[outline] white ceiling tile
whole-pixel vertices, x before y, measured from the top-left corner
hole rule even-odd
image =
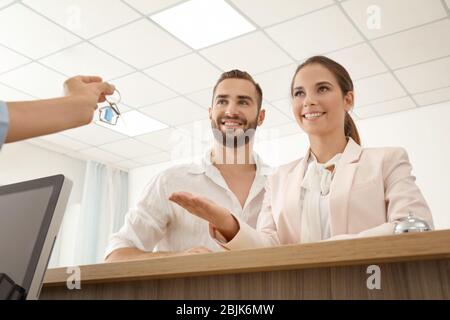
[[[16,53],[9,49],[2,46],[0,46],[0,73],[2,73],[22,65],[31,61],[31,60],[21,55]]]
[[[342,3],[344,9],[366,37],[370,39],[399,31],[439,19],[447,15],[440,0],[384,0],[350,0]]]
[[[10,86],[21,90],[29,94],[39,98],[49,98],[58,97],[63,94],[63,84],[66,78],[59,74],[37,63],[31,63],[19,68],[4,74],[0,76],[0,81]]]
[[[80,150],[76,151],[72,151],[67,153],[65,153],[65,156],[75,159],[79,160],[86,161],[92,160],[92,158],[88,155],[80,153]]]
[[[150,165],[163,162],[167,162],[171,160],[171,157],[169,153],[165,152],[161,153],[142,157],[140,157],[134,159],[135,161],[144,165]]]
[[[126,136],[115,132],[111,130],[92,123],[88,125],[77,128],[64,131],[64,135],[68,136],[84,143],[92,145],[100,145],[115,141],[121,140],[127,137]]]
[[[374,48],[378,51],[389,66],[394,69],[450,55],[450,20],[446,19],[438,22],[399,33],[373,41]]]
[[[399,79],[410,93],[418,93],[450,86],[450,58],[445,58],[399,70],[395,72]]]
[[[135,108],[139,108],[153,103],[158,102],[172,98],[176,96],[174,92],[162,85],[151,79],[139,71],[121,78],[116,79],[112,82],[120,92],[122,97],[122,102]]]
[[[125,26],[93,39],[92,43],[106,50],[117,57],[138,68],[144,68],[182,55],[188,53],[190,49],[172,36],[147,19],[143,19]]]
[[[161,130],[140,136],[135,137],[136,140],[140,141],[149,145],[154,146],[162,150],[169,151],[173,149],[177,144],[184,143],[188,140],[193,139],[183,131],[171,128]]]
[[[344,15],[336,6],[333,6],[286,22],[267,29],[267,33],[296,59],[301,60],[310,56],[318,54],[322,54],[352,45],[362,41],[363,39]]]
[[[123,160],[125,161],[120,161],[113,164],[113,166],[118,167],[119,169],[127,171],[128,170],[140,167],[142,166],[142,164],[138,162],[131,160]]]
[[[295,71],[297,67],[296,63],[288,66],[282,67],[275,70],[260,74],[254,76],[255,80],[259,83],[262,89],[264,99],[271,101],[283,99],[290,97],[290,85]]]
[[[148,75],[173,89],[174,90],[183,94],[191,93],[198,90],[210,87],[215,84],[221,73],[222,72],[213,66],[197,54],[191,54],[166,63],[155,66],[148,69],[144,70]]]
[[[123,0],[145,15],[159,11],[175,5],[184,1],[185,0],[150,0],[152,1],[146,0]]]
[[[268,128],[285,124],[291,121],[291,119],[276,108],[269,104],[270,103],[264,102],[263,107],[265,110],[265,119],[261,127],[262,128]]]
[[[356,46],[337,51],[327,55],[327,57],[331,58],[345,67],[353,80],[388,71],[386,67],[376,55],[374,51],[370,48],[368,44],[364,43]]]
[[[3,8],[15,1],[16,0],[0,0],[0,8]]]
[[[127,23],[140,17],[140,15],[119,0],[97,0],[93,1],[89,0],[60,0],[56,1],[52,0],[25,0],[24,3],[35,10],[48,17],[52,20],[84,38],[89,38]]]
[[[58,144],[52,143],[54,142],[47,141],[41,138],[32,138],[34,139],[29,139],[25,142],[30,143],[43,149],[62,154],[67,154],[73,152],[73,150],[71,149]]]
[[[123,75],[133,71],[134,69],[119,61],[91,45],[87,43],[83,43],[64,50],[41,60],[42,63],[69,76],[82,75],[96,75],[100,76],[105,80]]]
[[[98,148],[89,148],[91,149],[87,149],[79,151],[79,153],[89,157],[89,159],[104,163],[109,163],[107,164],[115,163],[124,159],[123,157],[119,156]]]
[[[132,139],[127,139],[119,141],[110,143],[99,146],[100,149],[110,152],[116,155],[130,159],[142,156],[158,153],[162,151],[159,149]]]
[[[10,88],[1,84],[0,85],[0,96],[2,101],[18,101],[31,100],[34,98],[31,96],[16,90]]]
[[[285,99],[274,101],[271,104],[274,106],[287,116],[290,120],[295,121],[295,118],[293,114],[292,107],[292,99],[290,98],[286,99]]]
[[[386,73],[380,75],[355,81],[354,85],[355,105],[356,107],[361,106],[372,104],[405,96],[407,94],[400,85],[390,73]]]
[[[358,117],[362,119],[382,115],[397,112],[413,108],[416,106],[410,97],[404,97],[402,98],[393,100],[385,102],[364,107],[355,108],[353,111]]]
[[[230,1],[252,20],[259,25],[263,27],[289,19],[318,9],[333,3],[333,0],[304,0],[300,1],[286,0],[232,0]]]
[[[205,57],[223,70],[227,70],[238,69],[249,72],[250,74],[259,73],[281,66],[286,65],[294,61],[278,47],[266,36],[261,32],[255,32],[206,49],[199,52]]]
[[[187,95],[187,97],[195,102],[201,107],[207,109],[211,107],[212,103],[213,87],[206,89]]]
[[[185,98],[180,97],[173,99],[160,103],[156,104],[140,109],[140,111],[166,124],[175,126],[178,125],[183,124],[202,119],[208,116],[208,111],[198,106]]]
[[[255,142],[257,143],[261,141],[274,140],[286,136],[295,134],[304,133],[303,132],[296,122],[291,121],[289,123],[278,126],[267,128],[260,127],[256,132]]]
[[[90,148],[91,146],[73,139],[63,135],[64,134],[58,133],[57,133],[49,135],[43,136],[42,135],[41,139],[56,144],[74,151]]]
[[[420,94],[414,95],[413,97],[417,102],[419,105],[424,106],[442,102],[449,100],[450,100],[450,87],[432,91]]]
[[[38,58],[79,42],[79,38],[66,31],[57,25],[49,21],[21,5],[17,4],[0,11],[0,43],[25,55],[32,58]]]

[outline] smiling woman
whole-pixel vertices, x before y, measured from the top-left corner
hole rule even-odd
[[[331,59],[321,56],[315,56],[308,59],[297,68],[291,84],[292,108],[297,123],[308,135],[310,147],[305,157],[280,167],[277,173],[268,178],[263,206],[259,216],[256,231],[234,214],[207,199],[187,193],[175,193],[169,198],[194,214],[210,222],[210,235],[225,249],[238,249],[342,239],[393,234],[395,225],[411,212],[425,220],[433,229],[433,221],[430,210],[411,173],[412,168],[405,150],[401,148],[363,148],[355,125],[349,113],[354,104],[353,82],[345,68]]]

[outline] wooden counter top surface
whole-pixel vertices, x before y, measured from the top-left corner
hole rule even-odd
[[[222,252],[155,258],[150,259],[80,266],[82,284],[172,278],[254,272],[330,267],[397,262],[419,260],[442,259],[450,258],[450,230],[441,230],[429,232],[347,240],[313,243],[314,244],[288,245],[268,248]],[[64,268],[47,269],[44,281],[44,286],[58,286],[65,285],[69,275],[65,266]]]

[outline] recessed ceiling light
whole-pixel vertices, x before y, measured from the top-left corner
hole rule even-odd
[[[223,0],[191,0],[151,16],[150,18],[175,36],[190,46],[194,49],[200,49],[214,44],[240,35],[255,30],[255,27],[250,23],[227,3]]]
[[[168,127],[167,125],[152,118],[136,110],[126,112],[122,113],[118,120],[116,125],[111,125],[98,120],[94,122],[99,125],[113,130],[131,137],[164,129]]]

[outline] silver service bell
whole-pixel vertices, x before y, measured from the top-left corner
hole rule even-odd
[[[399,220],[399,221],[396,225],[394,230],[394,234],[399,234],[413,232],[419,232],[430,231],[431,229],[427,222],[417,217],[416,217],[410,212],[407,217],[405,217]]]

